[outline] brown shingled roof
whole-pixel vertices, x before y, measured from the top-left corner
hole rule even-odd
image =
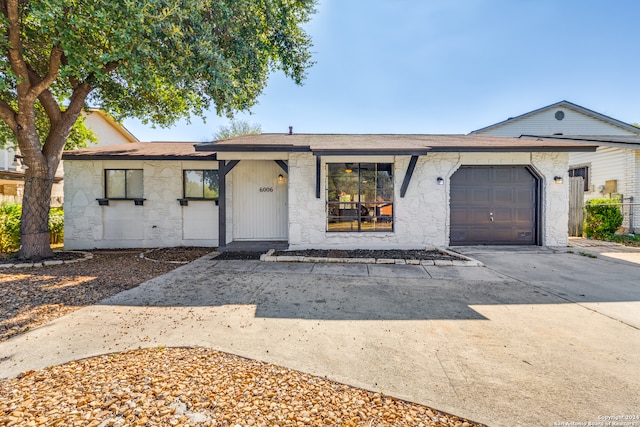
[[[536,138],[518,138],[475,135],[379,134],[251,134],[212,143],[197,144],[196,151],[310,151],[317,153],[367,153],[365,152],[388,154],[425,154],[429,152],[454,152],[465,151],[469,152],[496,151],[594,151],[597,144],[587,144],[576,141],[545,140]]]
[[[312,152],[318,155],[360,154],[407,155],[422,155],[432,152],[515,152],[595,151],[597,144],[582,141],[540,138],[518,138],[475,135],[455,135],[363,134],[251,134],[212,143],[176,142],[155,142],[135,143],[68,151],[64,152],[63,159],[104,160],[108,159],[183,160],[187,159],[202,160],[216,160],[216,152],[286,152],[297,151]]]
[[[82,149],[66,151],[63,154],[63,160],[83,159],[84,160],[98,160],[117,159],[136,160],[140,159],[149,160],[216,160],[215,153],[209,152],[197,152],[194,147],[197,144],[193,142],[144,142],[142,143],[130,143],[111,146]]]

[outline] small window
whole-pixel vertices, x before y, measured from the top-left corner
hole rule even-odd
[[[143,169],[109,169],[105,171],[105,195],[107,199],[139,199],[143,198]]]
[[[570,168],[568,172],[569,177],[582,177],[584,182],[584,192],[588,192],[590,188],[589,179],[589,167],[587,166],[580,166],[582,167]]]
[[[189,199],[216,200],[219,196],[219,179],[218,170],[184,170],[184,198]]]

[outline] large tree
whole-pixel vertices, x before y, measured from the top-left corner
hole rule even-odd
[[[28,168],[25,174],[20,257],[26,259],[38,259],[50,256],[47,221],[53,177],[72,128],[87,105],[103,109],[117,118],[138,117],[145,123],[169,126],[182,117],[201,116],[214,105],[218,114],[230,116],[237,111],[250,109],[265,86],[268,74],[278,68],[300,85],[311,63],[310,55],[311,40],[301,27],[314,11],[314,0],[0,0],[0,26],[2,49],[0,56],[0,117],[13,136]],[[44,131],[37,125],[39,108],[43,111],[48,125]]]

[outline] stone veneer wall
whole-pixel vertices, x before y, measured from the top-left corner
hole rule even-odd
[[[568,178],[561,184],[554,184],[553,176],[560,175],[566,178],[568,155],[563,153],[434,153],[420,157],[405,197],[400,198],[400,190],[411,156],[352,158],[322,157],[321,199],[315,199],[315,157],[307,153],[292,153],[289,159],[290,182],[289,193],[289,241],[291,249],[324,248],[421,248],[427,246],[449,246],[449,178],[461,165],[530,165],[540,175],[542,188],[541,209],[542,244],[546,246],[566,246],[568,241],[567,233],[568,203]],[[325,194],[326,178],[326,163],[343,161],[376,162],[394,162],[394,232],[366,233],[326,232]],[[437,185],[437,177],[445,178],[445,185]]]
[[[65,192],[64,210],[65,214],[65,249],[168,247],[175,246],[217,246],[218,207],[212,201],[190,201],[189,206],[181,207],[176,199],[182,198],[182,169],[217,169],[217,161],[118,161],[114,160],[94,161],[67,160],[64,164],[65,170],[64,188]],[[143,169],[144,195],[144,206],[135,206],[133,201],[110,201],[109,206],[99,206],[96,199],[104,197],[104,169]]]

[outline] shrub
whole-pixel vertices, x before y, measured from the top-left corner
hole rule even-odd
[[[57,244],[62,242],[64,237],[64,214],[62,208],[51,208],[49,216],[48,224],[50,233],[50,244]]]
[[[7,202],[0,205],[0,252],[10,252],[19,249],[20,241],[20,228],[21,206],[18,204]]]
[[[18,250],[20,245],[20,233],[21,205],[9,202],[0,204],[0,252],[4,253],[11,252]],[[51,208],[49,216],[50,243],[55,244],[63,242],[64,234],[64,216],[62,208]]]
[[[585,206],[586,213],[584,227],[584,232],[587,238],[604,239],[615,233],[618,228],[622,225],[623,217],[620,205],[621,202],[619,198],[601,198],[589,200]]]

